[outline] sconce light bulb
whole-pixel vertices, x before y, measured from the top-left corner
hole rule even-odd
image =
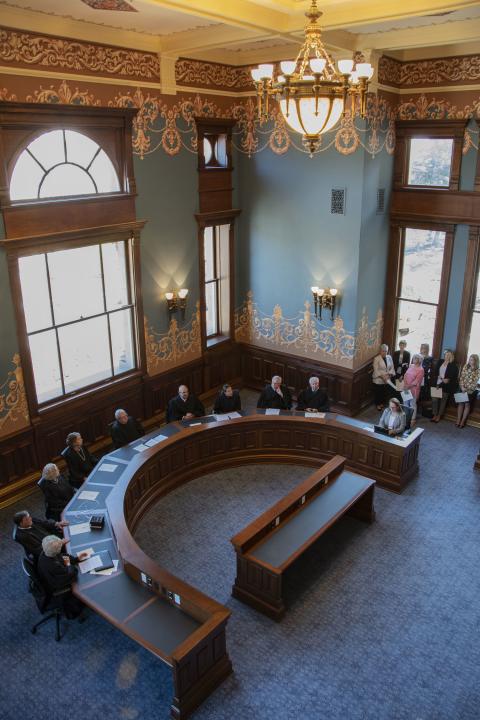
[[[185,299],[188,294],[189,290],[187,288],[183,288],[178,291],[178,295],[180,299]]]
[[[330,293],[332,296],[336,296],[338,292],[339,291],[335,288],[331,288]]]
[[[172,300],[174,296],[174,293],[172,292],[166,292],[165,294],[165,298],[168,300]]]
[[[325,291],[324,288],[317,288],[317,291],[319,296],[323,296]]]
[[[317,286],[313,286],[312,285],[311,290],[313,294],[317,294],[319,289]]]

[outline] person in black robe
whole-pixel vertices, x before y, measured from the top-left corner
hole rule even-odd
[[[205,415],[205,408],[199,399],[192,393],[190,393],[189,388],[185,385],[181,385],[178,390],[178,395],[171,399],[168,404],[166,421],[169,422],[184,420],[189,420],[195,417],[201,417]]]
[[[279,376],[273,376],[271,384],[265,386],[264,390],[261,393],[257,403],[257,408],[268,408],[284,410],[290,410],[292,406],[292,399],[291,394],[287,386],[282,383],[282,378]]]
[[[298,396],[296,409],[300,411],[317,412],[327,412],[329,409],[329,403],[328,396],[324,390],[319,387],[319,377],[311,377],[309,380],[309,387],[301,391]]]
[[[56,465],[52,463],[48,463],[44,468],[42,472],[42,476],[38,484],[44,495],[46,507],[46,518],[59,522],[61,518],[61,513],[75,493],[73,486],[69,483],[67,479],[61,475]]]
[[[393,354],[393,361],[395,372],[396,378],[401,380],[402,379],[410,364],[410,352],[405,349],[407,345],[406,341],[400,339],[399,346],[399,350],[396,350]]]
[[[42,551],[42,544],[43,538],[49,535],[55,534],[60,537],[62,528],[69,524],[68,521],[43,520],[32,516],[26,509],[18,512],[14,515],[15,533],[15,539],[34,560],[36,562]],[[66,543],[67,539],[62,541]]]
[[[116,449],[123,447],[133,441],[138,439],[143,436],[145,432],[141,423],[133,417],[128,415],[124,409],[118,409],[115,413],[115,420],[111,426],[111,435],[114,447]]]
[[[238,390],[233,390],[230,384],[225,384],[215,400],[213,411],[216,414],[224,414],[232,412],[237,412],[241,411],[241,399]]]
[[[80,487],[98,462],[98,458],[91,454],[87,448],[83,444],[83,439],[79,432],[73,432],[68,435],[66,440],[67,446],[61,453],[67,464],[69,473],[70,483],[76,488]]]
[[[78,572],[78,562],[82,559],[83,553],[76,558],[63,553],[63,541],[55,535],[48,535],[42,541],[42,551],[38,559],[37,570],[47,592],[53,594],[57,592],[69,589],[61,598],[66,616],[70,619],[78,617],[84,608],[84,604],[71,594],[71,584],[76,579]]]

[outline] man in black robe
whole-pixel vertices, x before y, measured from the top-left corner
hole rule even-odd
[[[18,511],[14,516],[14,522],[16,526],[15,535],[15,539],[25,550],[28,555],[32,556],[36,562],[42,551],[42,542],[43,538],[49,535],[56,534],[60,535],[63,527],[69,524],[66,520],[61,521],[47,520],[32,517],[27,510]],[[65,544],[67,540],[61,541]]]
[[[257,404],[257,408],[268,408],[284,410],[290,410],[292,406],[292,399],[291,394],[287,386],[282,383],[282,377],[273,375],[271,385],[266,385],[259,398]]]
[[[324,390],[320,389],[319,377],[311,377],[309,380],[309,387],[301,391],[298,396],[297,405],[297,410],[311,412],[327,412],[329,409],[329,405],[328,396]]]
[[[82,553],[76,558],[63,552],[63,541],[56,536],[48,535],[42,541],[42,551],[38,559],[37,568],[40,577],[47,591],[52,594],[62,591],[70,590],[61,596],[62,602],[66,616],[71,619],[79,617],[85,605],[71,594],[71,583],[76,579],[78,572],[78,562],[83,559],[86,553]]]
[[[53,463],[48,463],[44,468],[42,472],[42,476],[38,484],[44,495],[46,507],[46,517],[59,523],[61,513],[75,493],[74,487],[70,484],[66,478],[61,475],[57,466]]]
[[[215,401],[213,411],[216,414],[226,414],[232,412],[241,412],[241,399],[238,390],[234,390],[229,384],[225,384]]]
[[[200,417],[205,415],[205,408],[199,399],[192,393],[190,393],[189,388],[185,385],[181,385],[178,390],[178,395],[171,399],[168,404],[166,421],[169,422],[184,420],[189,420],[195,417]]]
[[[114,447],[117,449],[123,447],[131,442],[140,438],[145,434],[143,427],[140,422],[131,416],[128,415],[124,409],[118,409],[115,413],[115,420],[111,426],[111,435]]]

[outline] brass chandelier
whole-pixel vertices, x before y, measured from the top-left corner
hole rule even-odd
[[[364,119],[366,112],[366,101],[369,81],[374,73],[370,63],[345,59],[337,61],[337,67],[322,43],[321,30],[318,21],[322,14],[318,9],[316,0],[312,0],[311,9],[305,14],[309,21],[305,28],[305,39],[295,61],[282,61],[280,65],[282,74],[274,77],[274,64],[261,64],[250,72],[257,88],[258,111],[260,122],[267,121],[269,113],[269,101],[271,97],[278,101],[285,120],[292,129],[301,135],[312,156],[320,142],[320,136],[333,128],[347,111],[347,102],[350,97],[352,118],[358,114]]]

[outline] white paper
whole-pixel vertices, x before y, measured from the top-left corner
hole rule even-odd
[[[98,555],[93,555],[86,560],[79,563],[80,570],[82,574],[89,572],[102,565],[102,558]]]
[[[368,426],[364,426],[363,429],[370,432],[374,432],[375,431],[374,427]]]
[[[468,398],[468,394],[465,392],[454,393],[454,399],[456,403],[465,403],[469,401]]]
[[[85,491],[87,490],[80,492],[79,496],[78,494],[78,499],[82,500],[86,500],[95,501],[99,494],[99,492],[91,491]]]
[[[161,434],[152,438],[145,442],[145,446],[151,447],[167,439],[167,436],[161,435]]]
[[[219,422],[227,420],[231,419],[229,414],[214,414],[215,419]]]
[[[411,392],[412,391],[406,390],[401,392],[401,395],[404,402],[411,400],[413,400],[413,396]]]
[[[90,531],[90,524],[89,522],[85,522],[83,523],[77,524],[69,526],[69,533],[72,537],[73,536],[80,534],[85,533]]]
[[[279,415],[280,413],[280,409],[268,408],[265,410],[265,415]]]
[[[193,422],[195,423],[190,423],[189,427],[197,426],[203,424],[200,422]]]
[[[316,412],[318,413],[312,412],[307,412],[309,411],[305,412],[305,417],[312,418],[318,418],[322,419],[325,418],[325,413],[321,412]]]
[[[114,567],[113,568],[109,568],[99,571],[92,571],[92,574],[99,575],[105,575],[107,576],[112,574],[117,571],[119,562],[117,559],[113,560]]]
[[[140,444],[134,447],[132,448],[137,452],[142,452],[150,448],[145,444]]]
[[[431,387],[431,397],[434,398],[442,398],[443,396],[443,390],[440,388],[435,387]]]
[[[236,411],[233,412],[228,414],[229,419],[233,419],[240,418],[242,417],[240,413]]]
[[[118,466],[114,464],[104,463],[98,468],[99,471],[110,472],[114,472],[115,470]]]

